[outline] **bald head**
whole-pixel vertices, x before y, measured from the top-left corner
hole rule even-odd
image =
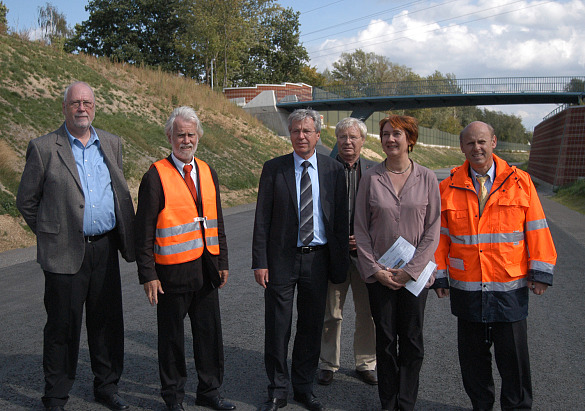
[[[479,121],[474,121],[464,128],[460,134],[460,146],[462,151],[465,155],[471,166],[477,173],[484,175],[491,167],[493,163],[493,151],[496,146],[497,142],[493,127],[486,123]]]

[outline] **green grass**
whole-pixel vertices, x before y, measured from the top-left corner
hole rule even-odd
[[[556,201],[582,214],[585,214],[585,179],[580,179],[571,184],[561,187],[558,190],[553,198]]]

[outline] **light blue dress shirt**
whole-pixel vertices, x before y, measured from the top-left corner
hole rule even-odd
[[[495,176],[495,160],[487,173],[488,178],[484,184],[488,193],[488,195],[491,191]],[[470,165],[471,176],[474,186],[479,197],[480,184],[476,177],[481,174],[477,173]]]
[[[319,179],[317,163],[316,151],[308,160],[312,165],[307,169],[311,180],[313,203],[313,211],[314,237],[309,246],[322,245],[327,243],[327,239],[323,219],[319,187]],[[300,222],[300,192],[301,178],[304,168],[302,164],[305,160],[293,152],[294,163],[295,167],[295,175],[297,199],[298,217]],[[304,246],[298,237],[297,242],[297,246]]]
[[[86,146],[67,132],[77,167],[84,194],[85,200],[83,227],[84,236],[93,236],[103,234],[112,230],[116,225],[116,221],[114,201],[114,195],[109,170],[105,162],[100,146],[100,141],[93,127],[91,127],[91,136]]]

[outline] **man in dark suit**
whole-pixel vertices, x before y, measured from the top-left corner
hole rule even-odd
[[[253,235],[253,267],[256,282],[265,288],[265,366],[270,383],[268,387],[269,400],[263,405],[262,410],[275,410],[286,406],[290,381],[293,387],[294,399],[311,410],[321,410],[322,406],[313,394],[312,385],[319,358],[320,343],[328,282],[339,283],[345,281],[348,264],[348,213],[345,177],[342,165],[334,159],[314,152],[320,136],[321,122],[319,113],[313,110],[296,110],[289,116],[288,127],[294,152],[268,161],[264,165],[260,180]],[[290,378],[287,363],[288,342],[290,338],[294,295],[297,287],[297,328],[292,357],[292,372]]]
[[[343,119],[336,125],[337,151],[336,159],[344,166],[348,196],[348,219],[350,226],[349,246],[350,262],[346,281],[340,284],[329,283],[323,331],[321,342],[320,365],[317,380],[320,385],[329,385],[333,381],[334,373],[340,368],[340,345],[341,327],[343,319],[343,309],[348,290],[351,285],[355,311],[355,326],[353,348],[355,369],[358,377],[367,384],[374,385],[378,383],[376,373],[375,328],[369,304],[368,290],[357,269],[357,253],[355,237],[353,231],[355,200],[361,176],[369,168],[377,163],[360,157],[360,153],[367,136],[367,128],[364,122],[356,118],[348,117]]]
[[[193,339],[193,349],[199,382],[197,389],[196,404],[219,410],[234,410],[234,405],[220,397],[219,390],[223,380],[224,360],[218,290],[226,284],[228,277],[228,254],[217,174],[209,165],[194,156],[203,131],[195,111],[190,107],[179,107],[173,111],[165,126],[165,132],[172,147],[172,155],[153,164],[142,180],[139,191],[136,225],[136,249],[139,279],[151,304],[157,306],[159,370],[162,388],[161,395],[169,410],[182,410],[187,378],[184,343],[184,318],[189,314]]]
[[[37,259],[45,274],[45,306],[48,318],[44,330],[43,368],[45,377],[44,406],[49,410],[63,410],[75,378],[84,305],[86,310],[86,322],[91,363],[94,376],[94,394],[97,401],[114,410],[123,410],[130,407],[118,394],[118,383],[123,369],[124,331],[118,249],[126,261],[134,261],[134,246],[133,231],[134,209],[130,194],[123,174],[121,142],[119,137],[90,126],[96,113],[94,91],[84,82],[74,82],[65,91],[62,106],[65,122],[58,130],[30,141],[26,155],[26,163],[17,194],[17,206],[29,226],[37,237]]]

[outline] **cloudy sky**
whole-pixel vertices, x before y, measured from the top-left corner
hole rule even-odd
[[[480,77],[585,76],[585,0],[479,0],[398,1],[380,0],[280,0],[280,4],[301,12],[301,40],[309,52],[311,65],[321,71],[332,66],[342,52],[351,52],[358,49],[386,56],[394,63],[405,65],[421,76],[426,76],[437,70],[444,74],[451,73],[459,79]],[[37,27],[37,7],[45,5],[46,1],[1,0],[9,7],[8,22],[10,27],[18,31]],[[492,106],[487,108],[521,116],[525,126],[531,131],[556,105],[514,106]],[[84,9],[89,1],[49,1],[65,14],[70,25],[86,20],[88,16]]]

